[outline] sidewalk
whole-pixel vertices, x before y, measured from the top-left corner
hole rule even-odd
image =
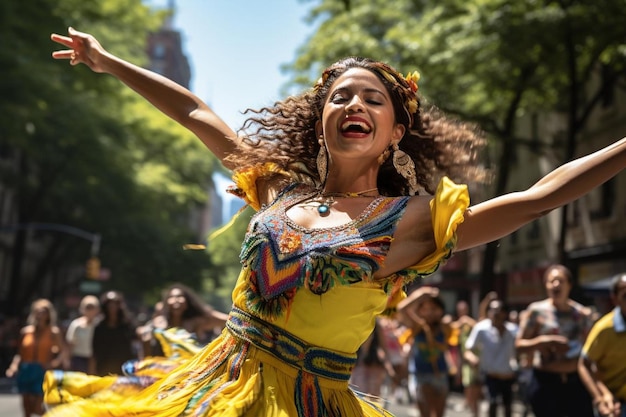
[[[451,392],[448,397],[445,417],[471,417],[472,415],[470,411],[464,407],[464,398],[462,394],[457,392]],[[419,413],[415,404],[395,404],[393,402],[386,407],[397,417],[419,417]],[[513,405],[513,417],[524,417],[524,406],[519,401],[515,401]],[[480,416],[488,416],[488,403],[482,400]],[[526,417],[532,417],[532,413],[530,411]],[[498,415],[503,415],[503,411],[499,411]]]

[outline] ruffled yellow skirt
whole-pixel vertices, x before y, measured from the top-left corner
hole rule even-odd
[[[44,381],[45,401],[50,408],[45,417],[105,417],[118,416],[161,417],[188,416],[227,417],[253,416],[274,417],[318,416],[357,417],[392,416],[375,403],[360,397],[350,389],[347,382],[318,377],[314,402],[307,393],[296,393],[299,371],[247,341],[234,336],[226,328],[220,337],[191,357],[185,354],[172,358],[150,359],[135,366],[135,375],[100,377],[71,372],[49,371]],[[171,366],[178,361],[182,364],[171,370]]]

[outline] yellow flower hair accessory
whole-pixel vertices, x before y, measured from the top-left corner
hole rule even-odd
[[[417,71],[413,71],[415,72],[409,73],[406,75],[405,79],[409,85],[412,91],[415,93],[418,91],[418,81],[419,81],[421,77],[419,72]]]
[[[420,79],[420,73],[417,71],[413,71],[412,73],[408,73],[404,78],[408,84],[410,89],[414,94],[415,97],[411,98],[412,99],[407,100],[407,109],[411,115],[416,113],[418,109],[418,103],[416,97],[417,92],[419,88],[418,86],[418,82]]]

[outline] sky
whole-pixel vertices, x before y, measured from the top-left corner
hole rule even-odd
[[[243,111],[247,108],[260,108],[282,98],[278,92],[288,79],[280,70],[281,64],[292,62],[295,58],[297,48],[305,43],[315,28],[303,21],[312,4],[298,0],[174,0],[175,8],[173,27],[181,32],[184,52],[190,63],[192,76],[190,89],[208,104],[233,129],[238,129],[244,120]],[[228,208],[233,197],[223,192],[231,182],[229,178],[215,174],[214,179],[217,189],[224,201],[224,221],[229,217]],[[166,8],[171,0],[145,0],[144,3],[156,8]]]
[[[239,128],[244,119],[240,113],[249,107],[258,108],[282,98],[279,94],[280,87],[286,83],[287,77],[281,73],[280,65],[294,61],[297,48],[305,43],[314,28],[303,21],[312,3],[299,0],[175,0],[176,11],[173,26],[181,32],[184,52],[189,60],[192,71],[191,90],[210,105],[214,111],[234,129]],[[146,4],[159,8],[167,6],[169,0],[145,0]]]

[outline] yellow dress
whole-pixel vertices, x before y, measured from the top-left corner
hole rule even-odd
[[[101,378],[94,379],[89,392],[67,383],[62,374],[49,373],[44,384],[46,402],[52,406],[46,417],[139,416],[204,416],[217,417],[255,416],[272,417],[364,416],[390,416],[379,405],[349,387],[348,381],[359,347],[373,330],[376,316],[393,307],[404,295],[402,287],[409,280],[432,273],[450,255],[456,240],[455,232],[469,203],[467,189],[444,178],[430,204],[437,250],[414,267],[382,280],[373,280],[372,275],[383,263],[397,223],[405,209],[408,197],[378,198],[355,220],[344,226],[327,229],[306,230],[290,221],[285,213],[286,209],[303,198],[303,186],[288,186],[273,203],[260,209],[251,220],[242,249],[242,270],[233,293],[233,306],[227,326],[219,337],[177,368],[148,386],[136,389],[118,387],[116,396],[98,394],[98,390],[111,391],[112,379],[103,384]],[[255,188],[240,178],[235,178],[247,197],[255,195]]]

